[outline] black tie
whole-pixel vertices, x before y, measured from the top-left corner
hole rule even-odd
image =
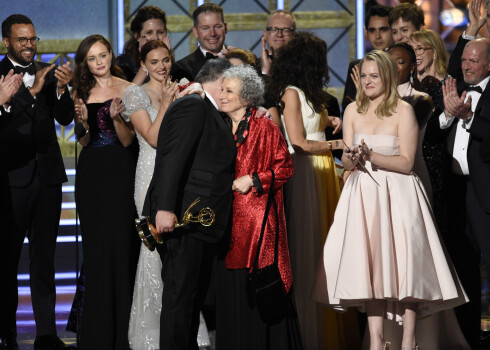
[[[34,64],[30,63],[27,67],[17,66],[14,67],[14,72],[17,74],[23,73],[26,74],[35,75],[36,71]]]
[[[479,86],[470,86],[468,87],[467,87],[466,91],[474,91],[480,93],[481,95],[483,91],[481,87]]]
[[[219,56],[216,56],[209,52],[206,52],[206,57],[205,55],[206,60],[219,58]]]

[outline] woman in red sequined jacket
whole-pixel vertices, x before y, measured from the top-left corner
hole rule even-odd
[[[264,86],[263,82],[254,69],[248,66],[238,66],[225,71],[220,98],[221,110],[228,115],[237,148],[237,157],[235,169],[233,212],[231,235],[225,259],[219,263],[217,298],[217,349],[302,349],[299,325],[294,311],[274,325],[267,324],[261,320],[256,307],[250,305],[247,293],[247,276],[253,266],[272,179],[271,168],[276,176],[273,185],[274,197],[277,204],[279,221],[278,266],[286,292],[291,296],[292,278],[287,239],[282,187],[293,174],[293,162],[283,136],[277,126],[267,117],[256,118],[256,109],[263,100]],[[274,260],[274,246],[276,230],[276,218],[273,206],[270,207],[257,267],[262,268],[272,264]]]

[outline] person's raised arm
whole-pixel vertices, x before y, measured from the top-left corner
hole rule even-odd
[[[75,119],[75,123],[82,123],[86,133],[78,138],[78,142],[83,146],[87,146],[90,141],[90,132],[88,124],[88,111],[86,106],[83,100],[78,98],[75,90],[73,96],[74,101]]]
[[[130,116],[131,122],[138,133],[153,147],[157,147],[158,136],[161,124],[164,116],[168,108],[175,98],[175,94],[178,88],[178,84],[174,82],[167,86],[167,81],[165,80],[162,85],[162,98],[158,112],[154,121],[152,122],[148,113],[145,109],[138,110]]]
[[[271,67],[271,63],[272,64],[269,52],[266,47],[266,41],[265,36],[265,32],[263,36],[261,39],[262,46],[261,55],[261,68],[262,74],[267,75],[269,75]]]
[[[118,138],[121,143],[124,147],[128,147],[132,142],[134,138],[135,134],[134,130],[131,128],[130,124],[125,122],[120,115],[123,110],[124,105],[120,97],[115,97],[112,101],[110,107],[110,116],[113,121],[114,127]]]
[[[487,19],[484,10],[482,13],[482,8],[485,0],[471,0],[468,9],[468,15],[469,23],[466,30],[466,35],[471,36],[476,36],[480,30],[485,24]]]

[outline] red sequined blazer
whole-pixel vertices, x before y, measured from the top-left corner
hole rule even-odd
[[[283,186],[293,174],[294,169],[293,162],[282,134],[275,124],[269,119],[264,117],[256,119],[252,116],[249,120],[249,128],[245,140],[238,147],[237,157],[235,169],[235,179],[248,174],[254,178],[254,188],[245,195],[234,192],[232,231],[229,249],[225,261],[226,267],[230,269],[249,268],[253,266],[271,182],[271,173],[268,169],[273,169],[275,173],[274,188],[279,217],[279,250],[278,254],[279,270],[287,292],[292,284],[292,278],[287,239],[286,224],[284,211]],[[273,205],[269,212],[259,259],[259,268],[269,265],[273,262],[274,254],[275,216]]]

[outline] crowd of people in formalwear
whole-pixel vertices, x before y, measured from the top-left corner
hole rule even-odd
[[[326,90],[329,79],[326,42],[314,34],[297,30],[294,14],[281,10],[271,13],[263,33],[261,57],[257,58],[252,52],[225,44],[227,25],[221,6],[207,2],[194,10],[192,31],[200,46],[189,55],[176,61],[169,38],[165,11],[155,6],[140,7],[130,25],[131,38],[118,58],[104,36],[94,34],[82,40],[75,55],[75,67],[35,62],[38,39],[32,21],[24,15],[11,15],[2,22],[2,38],[8,53],[0,63],[0,129],[2,228],[0,239],[0,349],[18,350],[16,320],[18,292],[17,270],[24,237],[29,238],[30,282],[36,329],[34,350],[75,349],[57,337],[55,311],[54,255],[61,208],[61,185],[67,180],[53,122],[68,126],[74,119],[76,140],[83,146],[77,167],[75,193],[83,240],[84,290],[79,295],[78,349],[191,350],[211,346],[209,331],[214,331],[217,350],[477,349],[481,348],[481,262],[490,271],[490,149],[490,39],[478,36],[480,30],[490,37],[490,0],[471,0],[468,9],[469,23],[450,56],[440,35],[426,28],[423,10],[409,2],[393,7],[374,5],[367,10],[364,23],[371,50],[363,59],[350,62],[341,106]],[[277,271],[276,286],[268,297],[288,306],[277,310],[261,302],[256,279],[258,271],[272,271]],[[135,223],[137,217],[147,217],[160,241],[155,248],[140,241]],[[188,210],[195,216],[209,208],[214,212],[212,225],[195,222],[180,225]]]

